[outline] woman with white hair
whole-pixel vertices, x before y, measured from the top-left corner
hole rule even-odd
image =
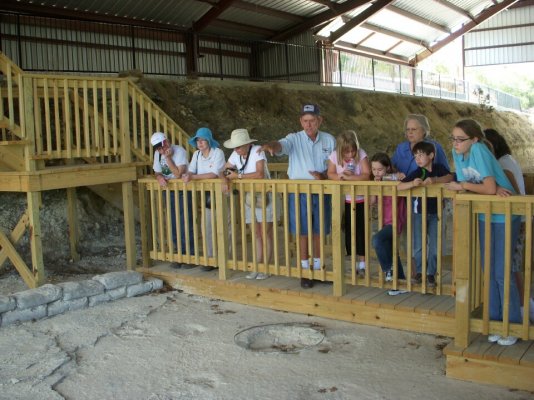
[[[393,165],[399,173],[404,174],[404,176],[398,176],[399,180],[413,172],[418,168],[412,150],[413,146],[420,142],[425,141],[433,144],[436,150],[434,162],[445,166],[450,170],[447,157],[441,145],[437,142],[429,138],[430,132],[430,128],[428,120],[424,115],[418,114],[409,114],[404,121],[404,129],[406,140],[397,146],[392,159]]]
[[[267,160],[264,151],[257,152],[261,146],[252,144],[257,141],[250,138],[248,131],[245,129],[235,129],[231,134],[231,139],[224,142],[224,147],[234,150],[226,163],[224,175],[227,181],[237,179],[270,179],[270,174],[267,165]],[[259,204],[261,197],[255,200],[250,192],[246,194],[245,209],[245,221],[248,225],[252,223],[252,207],[254,207],[255,227],[254,235],[256,242],[256,252],[257,260],[264,263],[266,271],[271,260],[273,251],[273,218],[272,193],[267,193],[265,197],[265,205]],[[257,272],[253,271],[246,276],[247,279],[265,279],[269,277],[268,273]],[[263,211],[262,206],[265,206],[266,240],[266,248],[267,254],[263,254],[264,241],[263,234]]]

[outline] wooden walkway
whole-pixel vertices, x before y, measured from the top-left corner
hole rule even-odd
[[[147,275],[160,278],[173,287],[194,294],[255,306],[285,311],[312,315],[375,326],[385,327],[423,333],[453,336],[455,327],[454,310],[454,297],[445,295],[439,296],[430,294],[408,293],[390,297],[387,289],[347,285],[347,293],[341,297],[332,296],[332,284],[319,282],[311,289],[301,289],[299,278],[291,278],[280,276],[273,276],[265,280],[247,280],[244,272],[232,272],[231,277],[225,281],[218,279],[218,270],[208,272],[202,271],[198,268],[187,270],[171,268],[168,263],[161,263],[149,268],[137,269]]]

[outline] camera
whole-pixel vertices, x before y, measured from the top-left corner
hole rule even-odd
[[[237,169],[235,168],[226,168],[223,173],[225,177],[226,176],[230,175],[233,172],[237,172]]]

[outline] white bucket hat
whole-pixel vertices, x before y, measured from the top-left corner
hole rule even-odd
[[[231,149],[251,143],[258,141],[254,139],[251,139],[247,130],[248,129],[234,129],[231,134],[231,139],[224,142],[224,147]]]

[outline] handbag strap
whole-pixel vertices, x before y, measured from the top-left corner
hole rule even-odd
[[[239,169],[238,170],[239,173],[243,173],[248,163],[250,157],[251,151],[253,146],[251,145],[249,148],[246,159],[245,158],[245,163],[243,164],[242,158],[240,155],[240,160],[242,164],[242,167]]]

